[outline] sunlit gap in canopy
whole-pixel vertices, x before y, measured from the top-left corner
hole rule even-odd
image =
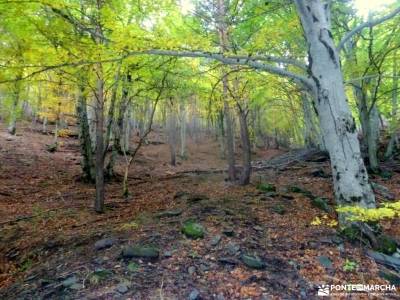
[[[359,15],[365,18],[367,18],[369,14],[373,14],[380,11],[386,7],[396,2],[396,0],[354,0],[354,7],[356,8]]]

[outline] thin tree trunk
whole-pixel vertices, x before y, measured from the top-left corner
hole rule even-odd
[[[397,51],[394,55],[393,64],[393,80],[392,103],[392,111],[391,115],[390,134],[390,139],[385,152],[385,158],[388,159],[392,157],[393,156],[393,152],[396,144],[396,140],[398,127],[397,115],[398,111],[398,82],[397,59]]]
[[[177,165],[176,164],[176,126],[176,113],[174,110],[173,106],[172,99],[171,100],[168,118],[168,131],[170,154],[170,164],[173,166]]]
[[[331,35],[330,28],[330,5],[320,0],[295,0],[296,5],[302,24],[309,49],[310,73],[315,85],[314,91],[316,95],[316,106],[318,113],[325,144],[330,155],[336,202],[340,205],[358,205],[364,207],[375,207],[375,199],[364,163],[361,157],[360,148],[355,123],[346,99],[338,52]],[[341,214],[340,221],[343,225],[347,222]]]
[[[123,141],[124,131],[123,133],[124,126],[124,122],[126,114],[126,111],[130,101],[129,98],[129,91],[132,80],[131,73],[130,75],[129,70],[125,76],[123,83],[122,92],[121,102],[119,108],[118,115],[116,123],[114,127],[114,141],[115,147],[119,153],[123,153],[122,146],[123,148]]]
[[[183,158],[187,157],[186,156],[186,109],[185,104],[186,103],[182,102],[181,103],[180,109],[181,115],[180,138],[181,144],[180,155]]]
[[[238,110],[239,114],[240,129],[242,148],[243,164],[243,168],[240,179],[240,183],[241,185],[245,185],[249,184],[251,175],[251,146],[248,127],[247,120],[247,113],[241,109]]]
[[[104,84],[102,70],[102,66],[100,65],[97,70],[98,74],[97,85],[96,110],[95,108],[96,120],[96,163],[95,167],[96,171],[96,191],[95,208],[96,212],[102,213],[104,210],[104,136],[103,132],[104,124]]]
[[[88,119],[87,112],[87,107],[84,83],[82,82],[79,86],[78,96],[77,113],[78,118],[79,122],[79,134],[80,146],[82,158],[82,169],[85,179],[90,182],[95,182],[95,174],[93,156],[93,151],[91,139]]]
[[[21,88],[21,83],[20,78],[23,76],[18,76],[18,77],[15,83],[14,82],[13,91],[12,104],[10,114],[10,118],[8,128],[8,133],[12,135],[16,135],[16,124],[17,120],[18,106],[20,98]]]

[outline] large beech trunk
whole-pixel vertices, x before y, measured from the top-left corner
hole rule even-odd
[[[356,126],[346,98],[339,58],[330,30],[330,8],[326,2],[319,0],[296,0],[296,5],[304,31],[309,50],[309,71],[314,83],[314,92],[317,100],[316,105],[325,144],[330,156],[334,187],[337,204],[344,205],[359,205],[365,207],[375,207],[375,199],[364,163],[361,157],[359,142],[357,138]]]

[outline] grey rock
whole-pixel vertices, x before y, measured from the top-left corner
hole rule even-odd
[[[135,246],[127,246],[123,248],[122,253],[122,257],[127,258],[131,258],[136,257],[140,258],[155,259],[159,257],[159,249],[155,247],[151,246],[147,246],[137,245]]]
[[[261,269],[265,268],[266,265],[264,261],[260,258],[256,256],[248,255],[242,255],[241,259],[244,264],[249,267],[255,269]]]
[[[177,209],[173,210],[169,210],[163,211],[159,213],[156,215],[158,218],[169,217],[173,217],[181,215],[183,211],[181,210],[183,209]]]
[[[262,227],[257,225],[258,226],[254,226],[253,229],[257,231],[263,231],[263,228]]]
[[[123,294],[127,293],[129,289],[127,285],[128,284],[122,283],[121,283],[117,285],[116,289],[119,293]]]
[[[225,298],[222,293],[219,293],[216,298],[216,300],[225,300]]]
[[[102,239],[96,242],[94,246],[96,250],[100,250],[108,248],[114,245],[115,243],[115,239],[111,238],[104,238],[106,239]]]
[[[333,269],[333,265],[332,262],[329,257],[325,256],[320,256],[317,258],[321,265],[328,269]]]
[[[163,254],[163,255],[165,258],[169,258],[172,257],[173,253],[172,251],[165,251]]]
[[[227,236],[232,237],[234,235],[234,231],[233,228],[229,227],[228,227],[224,229],[223,228],[223,233]]]
[[[222,235],[217,235],[213,237],[210,242],[210,245],[214,247],[218,245],[220,242],[222,237],[220,236]]]
[[[199,300],[200,298],[200,293],[197,289],[193,289],[189,295],[188,299],[191,300]]]
[[[217,260],[221,263],[225,265],[234,265],[238,264],[238,261],[236,259],[228,257],[221,257]]]
[[[191,275],[193,275],[196,271],[196,267],[192,266],[191,265],[188,269],[188,273]]]
[[[65,287],[69,287],[76,283],[77,283],[77,279],[76,276],[71,276],[62,281],[62,285]]]
[[[230,242],[227,246],[226,250],[228,254],[233,255],[235,255],[240,249],[240,248],[236,243],[232,242]]]
[[[211,268],[209,266],[205,264],[201,264],[200,267],[199,267],[202,272],[205,272],[209,270]]]
[[[77,290],[83,289],[83,285],[78,283],[74,283],[76,284],[71,284],[73,285],[69,286],[70,289]]]

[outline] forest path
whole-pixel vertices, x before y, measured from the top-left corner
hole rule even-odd
[[[290,187],[299,186],[317,196],[324,197],[332,204],[328,165],[322,162],[318,169],[329,176],[316,176],[315,165],[298,166],[285,170],[265,170],[254,175],[252,186],[238,187],[225,182],[223,174],[189,174],[173,177],[178,172],[212,165],[220,169],[219,162],[214,160],[215,148],[204,148],[200,162],[186,162],[174,169],[163,163],[164,145],[145,146],[131,174],[132,198],[126,203],[120,196],[120,181],[107,184],[107,211],[100,215],[93,213],[91,206],[94,191],[92,187],[79,181],[79,160],[76,140],[65,138],[59,152],[48,153],[44,146],[51,143],[52,137],[25,130],[21,139],[20,135],[9,140],[7,135],[0,135],[1,182],[0,187],[0,210],[2,221],[7,222],[1,226],[0,243],[1,298],[96,299],[186,299],[199,293],[203,299],[229,299],[296,298],[315,299],[317,285],[348,282],[381,282],[376,264],[365,256],[363,250],[345,243],[326,222],[334,220],[334,214],[328,214],[313,206],[309,198],[304,194],[291,192]],[[123,257],[122,252],[129,245],[158,248],[158,258],[152,259]],[[192,240],[180,232],[187,219],[201,224],[205,232],[204,238]],[[346,260],[357,261],[357,272],[345,272],[343,267]],[[268,192],[257,182],[272,184],[277,190]],[[326,225],[310,226],[315,217],[320,217]],[[248,268],[249,260],[256,264],[261,263],[260,269]]]

